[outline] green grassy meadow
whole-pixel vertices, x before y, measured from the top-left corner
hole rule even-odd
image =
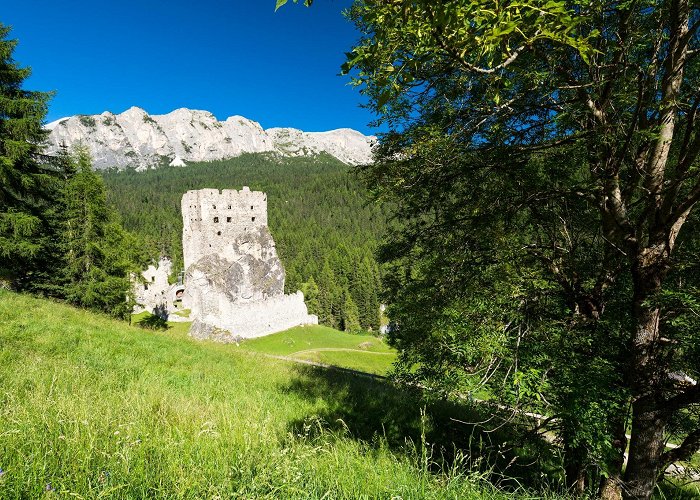
[[[422,417],[417,393],[398,389],[385,381],[250,354],[254,343],[243,347],[193,341],[180,332],[153,332],[52,302],[0,291],[0,498],[395,498],[512,498],[514,493],[501,493],[488,484],[472,465],[487,457],[464,455],[452,441],[465,433],[446,413],[428,408]],[[259,339],[258,348],[288,354],[308,349],[301,332],[291,331],[276,339]],[[368,352],[385,353],[386,346],[378,344],[367,347]],[[337,346],[356,345],[345,337],[338,337]],[[452,408],[452,414],[466,420],[460,409]],[[320,345],[311,333],[310,347]]]
[[[351,334],[321,325],[309,325],[294,328],[278,333],[241,342],[237,347],[246,352],[285,357],[305,361],[309,361],[379,375],[385,375],[389,372],[396,357],[396,351],[383,342],[380,338],[369,335]],[[173,335],[186,338],[191,322],[167,322],[167,332]],[[141,322],[148,320],[151,315],[146,311],[132,316],[132,323],[137,325]]]
[[[389,371],[397,353],[379,338],[369,335],[360,335],[343,332],[327,327],[318,325],[293,328],[289,330],[275,334],[246,341],[240,344],[242,349],[254,352],[282,356],[352,369],[369,373],[384,375]]]

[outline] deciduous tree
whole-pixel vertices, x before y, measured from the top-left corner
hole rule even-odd
[[[694,314],[699,284],[694,249],[697,245],[695,206],[700,198],[698,156],[700,152],[699,5],[688,0],[609,2],[446,0],[357,1],[349,14],[364,36],[349,53],[346,67],[390,131],[382,137],[375,164],[363,170],[380,199],[392,200],[400,223],[383,255],[394,267],[389,279],[392,319],[398,322],[392,339],[400,348],[405,374],[450,390],[481,382],[500,388],[499,397],[560,415],[569,484],[579,492],[597,470],[603,477],[601,495],[648,499],[668,463],[689,457],[700,448],[700,427],[692,413],[700,402],[698,357],[694,357],[698,323]],[[671,427],[682,415],[689,416],[679,447],[667,452],[664,445]],[[632,421],[628,466],[621,476],[627,421]]]

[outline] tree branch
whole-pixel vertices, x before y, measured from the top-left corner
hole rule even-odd
[[[697,384],[668,399],[663,405],[663,410],[669,413],[688,406],[688,405],[700,403],[700,384]]]
[[[687,44],[685,37],[687,33],[689,11],[688,0],[673,0],[671,10],[671,31],[673,35],[669,43],[667,54],[663,62],[664,72],[662,83],[662,95],[660,105],[661,111],[659,132],[646,171],[645,187],[650,194],[649,217],[655,212],[654,208],[660,208],[661,200],[661,192],[675,128],[678,108],[677,101],[683,77]]]
[[[480,68],[468,62],[462,57],[461,57],[456,49],[445,41],[443,34],[439,29],[440,24],[436,22],[431,9],[427,9],[433,23],[437,27],[433,31],[434,37],[439,47],[452,59],[468,71],[484,74],[493,74],[507,67],[515,61],[519,56],[523,52],[528,48],[528,45],[524,44],[515,49],[503,62],[491,68]]]
[[[700,429],[697,429],[688,435],[680,446],[669,450],[663,453],[661,459],[663,464],[665,465],[679,461],[688,461],[696,452],[700,450]]]

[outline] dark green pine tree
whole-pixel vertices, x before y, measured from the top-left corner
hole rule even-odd
[[[26,288],[30,286],[33,272],[40,271],[42,250],[49,244],[49,211],[61,180],[57,166],[42,158],[41,150],[46,134],[42,127],[51,94],[25,90],[21,86],[31,73],[29,68],[19,66],[12,57],[17,41],[8,39],[10,28],[0,24],[0,284],[17,288]]]
[[[343,304],[343,328],[346,332],[355,333],[359,332],[361,328],[358,308],[355,302],[354,302],[350,293],[345,293],[345,300]]]
[[[328,261],[325,261],[318,281],[320,309],[319,312],[319,322],[330,327],[338,327],[342,321],[342,313],[341,308],[342,302],[342,290],[337,283],[337,279]]]
[[[72,158],[76,172],[65,184],[62,201],[63,214],[62,231],[59,245],[64,256],[63,265],[63,294],[67,300],[76,305],[102,311],[121,318],[128,317],[133,304],[129,303],[129,273],[136,270],[140,257],[139,246],[134,237],[123,230],[116,215],[107,205],[105,188],[101,177],[92,170],[90,155],[85,149],[79,149]]]
[[[303,283],[301,289],[304,294],[305,302],[307,306],[309,314],[319,315],[321,310],[321,306],[319,300],[319,289],[317,283],[312,275],[307,282]]]
[[[376,262],[365,256],[358,265],[356,269],[354,292],[355,290],[355,300],[358,306],[360,323],[363,329],[373,331],[377,331],[379,327],[379,311],[380,305],[379,294],[380,284]]]

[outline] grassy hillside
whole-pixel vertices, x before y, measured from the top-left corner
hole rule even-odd
[[[237,347],[247,352],[305,360],[384,376],[389,372],[396,357],[396,351],[379,338],[369,335],[352,334],[320,325],[308,325],[296,327],[278,333],[244,341]],[[167,322],[167,333],[186,339],[191,325],[189,322]],[[146,311],[132,316],[132,323],[138,325],[142,322],[146,325],[153,316]]]
[[[443,450],[454,450],[446,441],[465,432],[443,413],[429,409],[422,420],[416,394],[398,390],[383,382],[258,356],[235,346],[192,341],[177,334],[151,332],[58,304],[0,291],[0,498],[36,498],[45,494],[81,498],[242,498],[506,498],[468,472],[461,454],[453,454],[447,463],[437,459],[445,453],[421,446],[421,435],[430,444],[443,443]],[[471,417],[453,409],[462,421]],[[382,352],[383,346],[371,346],[372,352]],[[286,338],[300,340],[294,332]]]
[[[370,373],[383,375],[388,372],[396,356],[396,351],[387,345],[379,338],[367,335],[354,335],[323,326],[305,326],[295,328],[279,333],[245,341],[241,345],[242,349],[257,352],[316,362]]]

